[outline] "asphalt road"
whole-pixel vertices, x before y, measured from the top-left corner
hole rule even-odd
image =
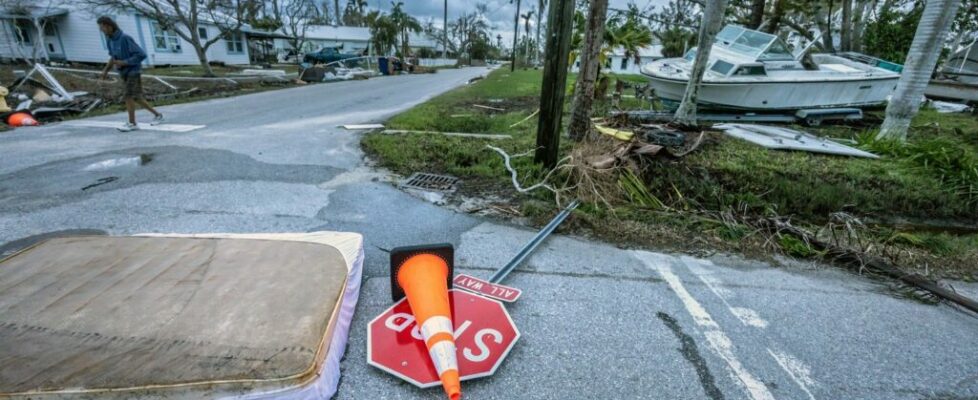
[[[494,376],[462,383],[466,399],[658,398],[663,399],[978,399],[978,318],[946,305],[928,305],[898,296],[886,284],[820,265],[774,266],[727,256],[698,259],[678,255],[620,249],[612,245],[557,235],[504,283],[525,290],[522,298],[508,308],[523,336]],[[403,76],[305,87],[161,108],[171,123],[204,126],[188,132],[149,131],[122,134],[98,125],[123,120],[121,114],[0,134],[0,251],[6,254],[42,237],[64,233],[235,232],[356,231],[366,238],[365,276],[337,399],[442,399],[441,389],[420,390],[366,364],[366,323],[389,306],[387,248],[426,242],[451,242],[457,247],[457,270],[485,278],[507,261],[535,232],[440,208],[396,190],[386,174],[364,167],[358,133],[337,129],[336,124],[377,122],[486,71],[482,69],[444,70],[434,75]],[[978,296],[976,284],[954,283],[959,290]]]

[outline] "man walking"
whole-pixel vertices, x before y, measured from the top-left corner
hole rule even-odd
[[[157,111],[144,99],[141,82],[141,62],[147,57],[145,53],[132,38],[121,31],[115,21],[105,15],[96,20],[101,30],[106,36],[108,50],[111,57],[102,72],[102,79],[106,79],[109,70],[116,67],[124,87],[124,97],[129,119],[128,123],[118,129],[123,132],[131,132],[139,129],[135,116],[135,108],[137,103],[155,115],[151,125],[157,125],[163,122],[163,115]]]

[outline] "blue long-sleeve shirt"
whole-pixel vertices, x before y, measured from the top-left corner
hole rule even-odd
[[[118,67],[117,68],[121,76],[128,76],[132,74],[137,74],[141,72],[141,62],[147,58],[147,56],[143,49],[135,42],[131,36],[125,34],[120,30],[116,30],[113,34],[108,37],[107,42],[108,51],[112,59],[124,61],[127,65]]]

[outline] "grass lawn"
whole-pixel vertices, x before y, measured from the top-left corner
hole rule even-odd
[[[710,132],[699,149],[683,159],[653,158],[642,170],[640,181],[659,206],[643,206],[627,201],[614,204],[612,209],[594,203],[580,207],[572,227],[614,242],[677,250],[725,250],[766,257],[772,251],[769,241],[724,214],[746,219],[775,215],[791,217],[796,224],[815,230],[831,222],[831,214],[843,211],[860,219],[866,225],[858,229],[859,240],[885,247],[890,257],[910,269],[973,280],[978,272],[978,117],[962,114],[940,114],[924,108],[915,120],[907,146],[869,140],[875,133],[874,127],[827,126],[816,130],[818,134],[855,140],[863,148],[881,154],[882,160],[870,160],[769,150]],[[364,149],[385,167],[402,174],[423,171],[445,173],[463,178],[462,194],[506,194],[524,215],[541,222],[553,214],[552,195],[542,190],[529,195],[516,195],[499,155],[485,147],[489,143],[515,155],[535,148],[536,117],[514,126],[537,109],[541,71],[499,69],[485,79],[439,96],[392,119],[388,125],[393,129],[512,134],[514,139],[493,141],[425,134],[387,135],[376,133],[365,136]],[[512,160],[525,185],[536,183],[546,174],[527,156]],[[575,146],[564,137],[561,151],[568,154]],[[476,108],[473,104],[503,108],[501,112]],[[790,254],[791,243],[781,243],[781,250]],[[597,110],[607,109],[607,104],[598,104]]]

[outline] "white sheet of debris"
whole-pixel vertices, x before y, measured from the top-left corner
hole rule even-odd
[[[838,143],[831,140],[796,130],[786,128],[753,124],[718,124],[713,127],[720,130],[729,136],[748,141],[766,148],[773,149],[794,150],[837,155],[870,158],[880,158],[877,155]]]

